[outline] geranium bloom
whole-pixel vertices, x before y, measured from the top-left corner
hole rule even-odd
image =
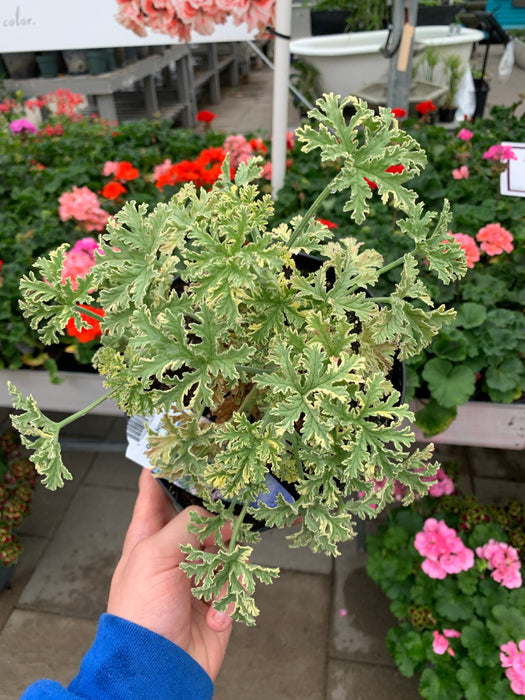
[[[28,119],[22,118],[10,122],[9,127],[13,134],[18,134],[27,132],[32,133],[37,133],[37,127],[31,122]]]
[[[243,135],[238,134],[228,136],[225,140],[223,146],[227,153],[229,153],[230,159],[230,166],[235,169],[237,168],[240,163],[246,163],[253,154],[253,150],[250,144]]]
[[[255,152],[266,154],[268,153],[268,149],[264,142],[263,138],[257,137],[259,138],[252,138],[249,142],[252,149]]]
[[[293,150],[295,143],[295,135],[293,131],[289,130],[288,130],[286,134],[286,146],[287,150]]]
[[[506,675],[511,685],[511,690],[517,695],[525,695],[525,640],[520,640],[518,647],[514,641],[509,642],[500,646],[500,660],[502,667],[506,669]]]
[[[421,566],[422,570],[430,577],[436,579],[444,579],[447,575],[470,569],[474,563],[474,552],[465,546],[453,528],[448,527],[444,521],[439,521],[434,518],[429,518],[425,521],[423,530],[416,534],[414,545],[417,551],[425,558]]]
[[[268,180],[271,181],[272,175],[272,166],[271,161],[269,161],[264,164],[262,171],[262,177],[263,177]]]
[[[164,162],[154,167],[152,177],[153,182],[157,182],[160,177],[168,172],[171,168],[173,164],[170,159],[165,159]]]
[[[73,318],[69,319],[66,328],[68,335],[75,337],[82,343],[86,343],[96,339],[101,336],[101,331],[100,322],[93,318],[81,312],[82,321],[87,324],[87,327],[77,328]],[[97,308],[87,305],[81,304],[81,308],[87,309],[95,313],[101,317],[103,317],[104,313],[103,309]]]
[[[50,136],[60,136],[64,134],[63,124],[58,124],[54,126],[47,124],[42,131],[47,135]]]
[[[510,253],[513,249],[513,238],[512,234],[498,223],[491,223],[480,229],[476,235],[476,239],[481,243],[481,249],[489,255],[498,255],[504,252]]]
[[[433,650],[436,654],[441,655],[448,653],[452,656],[454,656],[455,652],[449,644],[449,638],[458,638],[461,636],[461,632],[451,629],[444,629],[442,634],[435,630],[433,632]]]
[[[521,564],[517,550],[508,544],[490,539],[488,543],[483,546],[476,548],[476,554],[481,558],[487,560],[488,568],[492,570],[491,577],[503,586],[510,589],[518,588],[522,585]]]
[[[62,271],[62,283],[65,284],[66,279],[70,278],[72,287],[76,290],[78,285],[77,281],[77,277],[83,278],[94,264],[95,260],[94,254],[96,250],[100,252],[102,251],[95,239],[91,238],[83,238],[75,243],[72,249],[66,254]]]
[[[107,177],[110,176],[114,175],[116,173],[119,166],[119,162],[117,161],[106,161],[106,162],[103,167],[102,171],[102,175]]]
[[[117,167],[115,173],[115,179],[123,181],[128,181],[136,179],[139,175],[138,169],[133,166],[130,162],[126,161],[122,161],[117,164]]]
[[[436,105],[430,100],[426,100],[428,101],[423,101],[417,104],[416,105],[416,110],[419,114],[423,116],[427,114],[436,110]]]
[[[97,195],[85,186],[81,188],[73,186],[73,190],[62,194],[59,198],[59,216],[62,221],[66,221],[72,218],[76,219],[86,231],[91,231],[95,230],[102,231],[106,226],[109,214],[100,207]]]
[[[436,473],[435,478],[437,478],[437,483],[432,484],[429,490],[429,494],[434,497],[440,497],[444,495],[448,495],[453,494],[455,489],[453,480],[452,480],[441,467]]]
[[[339,228],[337,224],[328,220],[320,218],[317,218],[317,221],[323,225],[330,229],[334,229]]]
[[[460,139],[464,141],[468,141],[473,137],[474,133],[468,129],[464,128],[462,128],[458,133],[456,136]]]
[[[469,170],[468,166],[464,165],[463,165],[458,168],[452,170],[452,174],[454,179],[468,179],[469,177]]]
[[[482,158],[502,162],[507,162],[510,160],[517,160],[517,156],[515,154],[511,146],[505,146],[501,144],[491,146],[483,155]]]
[[[404,109],[396,107],[391,110],[392,114],[397,118],[402,118],[406,117],[407,113]]]
[[[107,199],[113,200],[118,198],[123,193],[127,192],[127,190],[121,183],[116,181],[112,181],[104,186],[102,192],[102,196]]]
[[[462,233],[453,233],[449,231],[449,235],[452,235],[460,245],[464,252],[466,257],[466,263],[468,268],[473,268],[476,262],[478,262],[480,258],[480,254],[479,249],[474,238]]]
[[[196,117],[197,121],[199,121],[208,124],[212,122],[217,116],[216,114],[210,111],[206,110],[202,110],[197,113]]]

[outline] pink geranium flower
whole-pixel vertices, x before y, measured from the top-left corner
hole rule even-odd
[[[512,234],[498,223],[491,223],[480,229],[476,235],[476,239],[481,243],[481,249],[489,255],[496,255],[500,254],[504,251],[508,253],[512,252],[513,248],[513,238]]]
[[[455,653],[448,641],[451,638],[458,638],[461,636],[461,632],[451,629],[444,629],[442,634],[435,630],[433,632],[433,650],[436,654],[441,655],[448,653],[454,657]]]
[[[455,489],[453,480],[450,478],[442,468],[439,468],[435,476],[437,483],[433,483],[430,487],[429,494],[434,497],[440,497],[444,495],[448,495],[453,494]]]
[[[467,267],[472,268],[474,267],[475,263],[479,261],[480,257],[479,249],[474,238],[460,232],[454,234],[450,231],[448,235],[452,235],[460,245],[465,254],[466,258]]]
[[[74,186],[72,191],[63,193],[59,198],[59,216],[62,221],[66,221],[70,219],[76,219],[84,230],[89,231],[102,231],[106,226],[109,214],[100,207],[99,201],[97,195],[85,186],[81,188]]]
[[[459,537],[454,529],[448,527],[444,521],[433,518],[429,518],[425,521],[423,530],[416,534],[414,545],[417,551],[425,558],[421,566],[422,570],[430,577],[436,579],[443,579],[448,575],[468,570],[474,565],[474,552],[466,547]]]
[[[37,133],[37,127],[31,122],[28,119],[22,118],[10,122],[9,127],[13,134],[19,134],[27,132],[32,133]]]
[[[240,163],[246,163],[253,154],[253,149],[249,142],[243,135],[238,134],[236,135],[231,135],[226,138],[224,142],[224,149],[230,154],[230,166],[236,169]]]
[[[500,660],[502,667],[506,669],[505,673],[510,683],[512,691],[517,695],[525,695],[525,640],[520,640],[518,647],[514,641],[509,642],[500,646]]]
[[[513,151],[512,147],[500,144],[491,146],[483,155],[482,158],[484,159],[493,160],[501,162],[507,162],[510,160],[517,160],[517,157]]]
[[[510,589],[518,588],[522,586],[521,565],[518,553],[516,549],[506,543],[500,542],[491,539],[485,545],[476,548],[476,553],[478,557],[486,560],[492,578],[503,586]]]
[[[473,137],[474,133],[468,129],[464,128],[462,128],[458,133],[456,136],[460,139],[464,141],[468,141]]]
[[[463,165],[456,169],[453,169],[452,172],[453,178],[458,180],[461,179],[468,179],[469,177],[469,170],[468,166],[464,165]]]

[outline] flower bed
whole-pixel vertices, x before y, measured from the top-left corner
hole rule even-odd
[[[465,698],[497,698],[503,700],[525,695],[525,593],[522,576],[525,540],[523,530],[524,508],[522,503],[510,501],[504,506],[482,506],[472,497],[453,494],[454,484],[442,470],[438,482],[430,487],[430,496],[408,508],[395,508],[389,513],[387,521],[379,527],[378,534],[367,538],[368,562],[366,571],[392,601],[391,610],[400,623],[388,631],[387,645],[401,673],[406,676],[421,674],[419,691],[426,700],[461,700]]]

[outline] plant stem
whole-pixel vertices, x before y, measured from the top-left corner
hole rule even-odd
[[[88,308],[84,308],[83,306],[79,305],[78,307],[78,311],[82,314],[99,321],[104,318],[102,313],[97,313],[93,311]]]
[[[240,515],[236,519],[235,524],[233,528],[232,535],[230,540],[229,551],[230,555],[236,546],[240,528],[242,524],[248,508],[248,504],[246,502],[242,508]]]
[[[88,413],[97,406],[102,403],[113,395],[114,391],[110,391],[103,395],[84,408],[72,414],[56,424],[59,430],[71,423],[82,417]]]
[[[393,261],[387,265],[379,269],[377,275],[381,275],[400,265],[404,263],[405,257],[404,255],[399,258]]]
[[[331,192],[333,188],[333,179],[317,197],[306,213],[290,238],[288,242],[288,248],[291,248],[296,240],[306,227],[309,221],[313,216],[320,205],[328,196]]]

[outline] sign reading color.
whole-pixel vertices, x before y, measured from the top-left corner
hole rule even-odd
[[[179,42],[164,34],[149,32],[147,37],[140,37],[118,23],[114,18],[118,8],[115,0],[36,0],[0,0],[0,53],[113,47],[164,45],[171,45]],[[217,25],[213,34],[206,37],[193,32],[191,42],[196,43],[235,41],[243,41],[254,37],[255,32],[248,32],[246,25],[235,27],[231,18],[223,25]]]

